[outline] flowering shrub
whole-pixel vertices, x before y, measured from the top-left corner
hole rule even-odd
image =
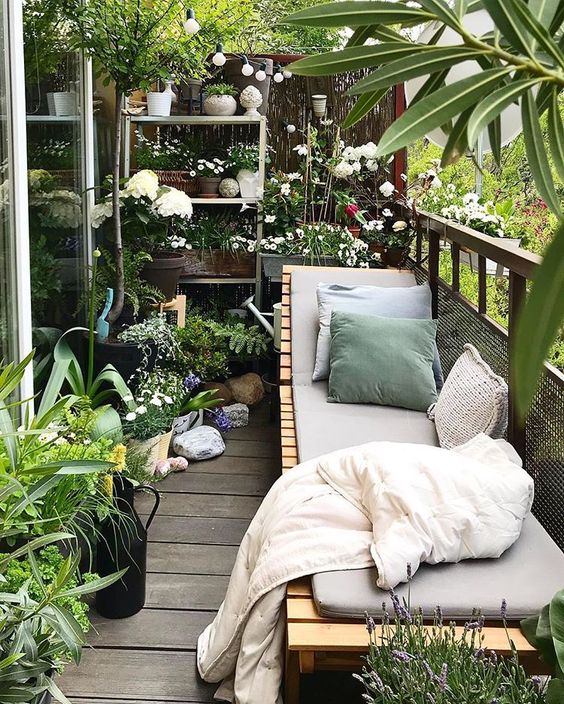
[[[228,157],[227,162],[230,168],[235,174],[241,170],[249,170],[255,173],[258,169],[259,159],[259,148],[257,144],[237,143],[228,148]]]
[[[304,257],[313,263],[327,257],[335,257],[343,266],[367,268],[377,257],[368,251],[368,245],[358,238],[354,238],[347,229],[339,226],[322,223],[305,224],[301,227],[286,233],[282,236],[272,236],[264,238],[259,246],[264,254],[275,254],[287,256],[295,255]]]
[[[363,699],[370,704],[399,704],[404,701],[413,704],[531,704],[542,704],[545,700],[545,686],[540,677],[529,678],[520,664],[513,644],[509,642],[513,655],[509,658],[498,658],[495,652],[485,650],[483,633],[484,619],[476,612],[462,629],[456,629],[454,624],[444,624],[440,606],[435,609],[433,628],[424,628],[422,612],[412,610],[392,592],[391,599],[395,614],[389,615],[385,602],[378,626],[372,617],[367,617],[367,628],[370,640],[367,664],[361,675],[355,675],[367,689]],[[506,605],[504,601],[501,611],[502,622],[506,622]]]
[[[40,169],[28,171],[29,203],[31,220],[36,220],[37,225],[52,229],[73,229],[79,227],[82,221],[82,200],[80,195],[68,189],[57,188],[57,180],[47,171]]]
[[[408,246],[413,238],[414,234],[413,230],[409,222],[395,216],[393,212],[389,208],[385,208],[380,211],[380,217],[367,221],[362,227],[362,237],[369,242],[373,242],[391,248],[404,248]]]
[[[177,228],[192,217],[193,211],[192,202],[186,193],[167,186],[160,186],[156,172],[146,169],[138,172],[129,178],[120,192],[120,206],[123,210],[122,227],[128,246],[137,250],[173,249],[178,247],[176,236]],[[107,196],[92,208],[92,227],[99,228],[107,219],[112,217],[112,196]]]
[[[289,230],[293,229],[300,218],[304,219],[304,187],[302,173],[285,173],[277,170],[265,183],[263,198],[260,206],[267,235],[282,235]]]
[[[171,429],[173,420],[176,416],[177,404],[172,397],[153,388],[146,387],[138,390],[135,399],[136,405],[134,409],[125,414],[123,427],[126,434],[139,441],[147,440],[167,432]]]
[[[339,144],[340,148],[336,154],[327,160],[327,167],[331,174],[337,179],[347,179],[353,176],[358,179],[362,180],[369,177],[373,177],[380,167],[380,162],[376,159],[377,145],[371,142],[355,147],[345,145],[342,140]]]
[[[183,225],[179,230],[184,241],[183,247],[190,249],[220,249],[235,255],[244,252],[253,253],[256,248],[253,226],[250,222],[244,222],[240,218],[234,219],[228,213],[217,213],[201,214]]]
[[[137,344],[142,354],[142,360],[140,366],[140,372],[146,370],[150,358],[154,352],[157,363],[174,360],[179,349],[174,327],[168,324],[164,313],[154,313],[142,322],[132,325],[118,334],[118,341]]]
[[[136,146],[137,167],[141,169],[166,170],[178,170],[187,171],[190,177],[196,177],[195,164],[197,158],[194,147],[191,143],[167,136],[157,141],[150,140],[141,135],[138,139]]]

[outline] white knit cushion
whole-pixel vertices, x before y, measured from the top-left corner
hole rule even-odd
[[[501,438],[507,429],[508,417],[508,388],[504,379],[494,373],[473,345],[465,344],[463,353],[453,366],[446,380],[436,403],[429,410],[429,417],[434,419],[440,446],[444,448],[452,448],[463,444],[482,432],[494,438]]]

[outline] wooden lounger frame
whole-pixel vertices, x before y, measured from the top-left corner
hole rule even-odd
[[[318,614],[313,598],[310,577],[290,582],[287,591],[287,640],[285,678],[285,704],[299,704],[300,676],[320,670],[330,670],[359,671],[362,666],[361,655],[367,652],[368,636],[364,622],[351,620],[323,618]],[[288,472],[299,462],[295,425],[292,388],[291,303],[290,290],[291,272],[305,267],[284,266],[282,282],[282,326],[280,366],[280,377],[282,472]],[[507,630],[519,653],[520,661],[530,673],[548,673],[546,665],[539,660],[537,653],[524,637],[519,628],[512,627]],[[507,636],[504,628],[499,624],[484,628],[485,646],[502,655],[510,654]]]

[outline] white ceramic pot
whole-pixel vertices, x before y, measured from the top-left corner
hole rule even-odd
[[[172,436],[174,438],[186,432],[202,425],[203,421],[203,410],[199,410],[197,411],[193,411],[185,415],[176,418],[173,423]]]
[[[500,278],[506,277],[509,275],[509,271],[500,264],[490,259],[486,259],[486,275],[493,276]],[[478,272],[479,266],[479,255],[474,252],[467,252],[461,249],[460,254],[460,263],[470,266],[473,271]],[[521,238],[502,238],[502,241],[510,248],[519,248],[521,243]]]
[[[170,116],[172,102],[170,94],[166,92],[147,92],[147,108],[149,116]]]
[[[133,440],[129,443],[138,449],[142,452],[148,452],[148,471],[153,475],[156,463],[160,460],[168,459],[169,453],[169,449],[172,438],[172,430],[168,432],[143,441]]]
[[[327,96],[322,94],[318,94],[316,95],[312,95],[312,107],[314,116],[321,118],[325,115],[326,108],[327,104]]]
[[[204,110],[207,115],[214,116],[230,116],[235,114],[237,110],[237,103],[234,97],[227,95],[209,95],[204,102]]]
[[[72,116],[77,115],[78,109],[77,92],[57,92],[52,94],[53,105],[56,116]]]
[[[244,169],[237,172],[237,180],[239,184],[241,198],[256,198],[259,185],[259,173]]]

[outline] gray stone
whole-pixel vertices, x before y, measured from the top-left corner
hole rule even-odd
[[[173,439],[173,448],[175,453],[192,461],[197,461],[209,459],[222,454],[225,450],[225,444],[221,435],[218,430],[209,426],[201,426],[181,434]]]
[[[226,415],[229,419],[232,428],[244,427],[248,425],[249,419],[249,407],[242,403],[236,403],[224,407],[223,410]]]

